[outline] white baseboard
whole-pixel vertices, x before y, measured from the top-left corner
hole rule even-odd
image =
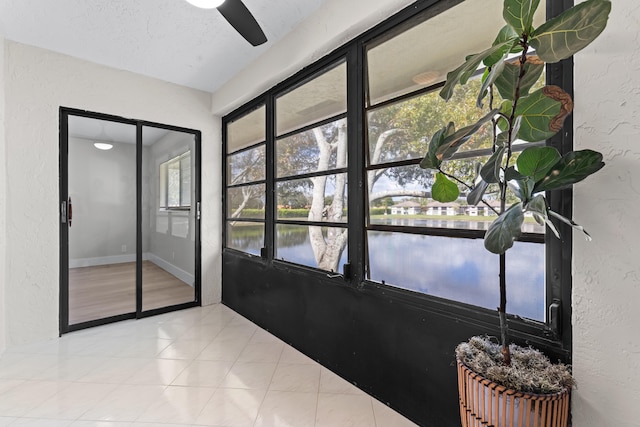
[[[155,264],[159,267],[173,275],[180,280],[193,287],[194,285],[194,276],[190,273],[177,267],[165,260],[152,253],[147,253],[148,260]]]
[[[100,257],[73,259],[69,259],[69,268],[87,267],[112,264],[127,263],[136,261],[136,254],[126,254],[124,255],[119,255]],[[152,253],[143,253],[143,260],[152,262],[161,268],[192,287],[194,286],[194,276],[190,273],[185,271]]]
[[[86,258],[73,259],[69,259],[69,268],[89,267],[94,266],[123,263],[134,262],[136,261],[136,254],[126,254],[124,255],[117,255],[100,257]]]

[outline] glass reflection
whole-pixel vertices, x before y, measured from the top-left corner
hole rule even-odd
[[[345,228],[290,225],[278,224],[276,228],[276,258],[282,260],[334,272],[340,271],[340,266],[347,262],[347,244],[348,230]]]
[[[196,205],[191,202],[195,200],[195,138],[193,134],[146,126],[143,127],[142,198],[143,219],[142,224],[143,261],[142,270],[142,311],[195,301],[195,245]]]
[[[412,234],[368,231],[369,265],[371,280],[414,291],[492,309],[498,306],[499,302],[498,276],[499,272],[499,257],[486,251],[482,239],[460,239],[445,237],[416,235]],[[507,255],[507,280],[510,284],[509,303],[509,313],[544,322],[545,289],[544,280],[544,244],[517,242]],[[527,275],[522,275],[521,271],[527,271]]]

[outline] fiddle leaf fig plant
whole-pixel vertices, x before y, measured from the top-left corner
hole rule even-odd
[[[530,213],[538,224],[547,226],[556,236],[561,237],[554,221],[565,223],[589,236],[582,227],[549,208],[544,192],[565,189],[595,173],[604,166],[602,154],[591,150],[572,151],[562,154],[556,148],[548,146],[528,147],[515,156],[513,143],[517,141],[535,142],[547,140],[561,130],[565,119],[573,111],[572,97],[559,86],[549,85],[534,90],[546,64],[555,63],[572,56],[595,40],[606,26],[611,5],[609,0],[586,0],[535,28],[534,15],[541,0],[504,0],[503,17],[506,24],[499,32],[492,45],[482,52],[467,56],[464,63],[448,74],[440,95],[446,102],[451,98],[457,85],[463,85],[483,68],[482,83],[476,102],[477,108],[484,108],[488,102],[488,112],[477,122],[457,129],[452,121],[437,131],[429,141],[428,150],[419,166],[436,171],[436,178],[432,190],[432,198],[441,202],[456,201],[460,196],[460,187],[466,190],[467,203],[473,205],[484,203],[498,214],[487,230],[484,240],[485,249],[500,256],[500,304],[499,311],[502,349],[505,364],[510,365],[510,357],[506,316],[506,300],[505,253],[520,236],[526,213]],[[473,183],[468,183],[446,171],[446,164],[469,139],[484,126],[493,126],[492,154],[485,163],[477,166],[477,177]],[[495,210],[489,203],[490,195],[486,191],[492,185],[496,186],[500,208]]]

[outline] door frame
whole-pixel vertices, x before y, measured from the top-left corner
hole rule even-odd
[[[142,120],[130,119],[118,116],[66,107],[59,107],[59,221],[60,228],[59,323],[59,335],[66,333],[128,319],[138,319],[201,305],[201,214],[201,131],[197,130]],[[69,116],[74,116],[128,124],[136,126],[136,294],[136,311],[132,312],[70,325],[69,324],[69,230],[67,225],[68,175],[68,139],[69,135],[68,122]],[[142,306],[143,285],[142,280],[142,187],[142,130],[145,126],[193,134],[195,149],[194,163],[196,167],[192,177],[195,189],[195,230],[194,301],[143,311]]]

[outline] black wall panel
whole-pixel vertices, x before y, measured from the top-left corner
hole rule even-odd
[[[331,279],[322,274],[311,274],[307,271],[282,265],[271,266],[258,259],[228,251],[223,254],[223,303],[331,370],[422,426],[460,426],[454,351],[456,344],[473,335],[497,332],[497,327],[477,322],[466,321],[443,312],[437,312],[405,302],[370,285],[359,288],[348,286],[341,278]]]

